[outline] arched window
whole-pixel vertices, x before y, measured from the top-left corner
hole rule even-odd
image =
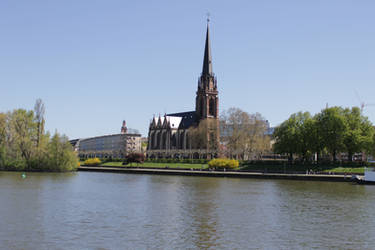
[[[167,145],[167,133],[165,132],[163,132],[162,141],[162,149],[166,149]]]
[[[184,147],[184,134],[185,134],[183,131],[180,135],[179,142],[179,149],[183,149]]]
[[[158,134],[157,138],[158,136],[157,143],[157,149],[161,149],[162,144],[161,143],[162,135],[161,130],[159,133],[158,131]]]
[[[214,99],[210,99],[209,104],[209,115],[214,116],[215,116],[215,101]]]
[[[153,146],[152,144],[153,149],[157,149],[158,142],[157,139],[157,132],[154,133]]]
[[[201,98],[200,103],[200,112],[202,117],[204,117],[204,100],[205,99]]]
[[[186,136],[186,148],[189,149],[191,148],[189,134],[187,131]]]
[[[154,136],[153,132],[151,132],[149,138],[148,147],[149,149],[153,149],[153,140]]]
[[[177,139],[175,134],[172,135],[171,144],[172,148],[175,148],[177,145],[177,140],[175,139]]]

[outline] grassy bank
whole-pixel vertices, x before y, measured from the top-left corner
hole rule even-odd
[[[126,165],[122,165],[122,162],[106,162],[99,165],[100,166],[105,166],[124,167],[138,167],[157,168],[166,168],[166,167],[170,168],[193,169],[204,169],[208,167],[208,164],[199,164],[179,163],[160,163],[144,162],[143,164],[139,164],[133,163]],[[84,165],[82,161],[80,165]]]
[[[286,166],[274,165],[250,165],[248,166],[242,166],[241,170],[248,171],[256,172],[277,173],[303,173],[310,172],[319,173],[346,174],[364,174],[365,167],[340,166],[319,166],[313,165],[315,166],[297,165]]]
[[[335,168],[324,170],[325,173],[338,173],[355,174],[364,174],[364,172],[365,168],[363,167],[358,168],[342,167],[339,167]]]
[[[316,173],[347,174],[364,174],[365,167],[355,167],[349,166],[347,167],[343,166],[339,167],[335,166],[313,166],[295,165],[291,166],[269,165],[250,165],[246,166],[243,166],[235,170],[268,173],[304,173],[311,170]],[[121,162],[106,162],[99,165],[100,166],[111,167],[109,166],[118,167],[136,167],[143,168],[141,167],[154,168],[165,168],[198,169],[207,169],[209,164],[176,163],[163,163],[145,162],[142,164],[138,164],[134,163],[123,166]],[[80,165],[84,165],[82,161]]]

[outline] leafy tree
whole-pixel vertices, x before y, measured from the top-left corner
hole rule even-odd
[[[313,126],[312,119],[312,118],[309,112],[300,112],[294,115],[296,116],[294,117],[295,121],[296,129],[295,127],[296,135],[296,149],[297,149],[296,153],[298,153],[301,157],[303,161],[307,161],[310,156],[311,156],[312,150],[312,146],[310,143],[312,138],[311,137],[310,130],[313,129],[312,124]]]
[[[51,139],[48,145],[48,152],[47,161],[48,169],[52,171],[70,171],[75,170],[78,165],[78,159],[73,150],[73,149],[66,136],[60,136],[56,131],[54,135]]]
[[[78,165],[78,161],[73,149],[66,136],[60,136],[57,132],[51,139],[48,132],[44,132],[44,105],[41,100],[38,100],[35,106],[35,112],[22,109],[15,110],[5,114],[0,112],[0,169],[15,170],[28,170],[51,171],[70,171],[75,169]]]
[[[321,153],[324,147],[322,140],[322,137],[318,127],[317,118],[315,115],[314,117],[305,121],[303,127],[303,136],[308,149],[310,150],[311,154],[312,154],[316,153],[317,157],[317,162],[319,162]]]
[[[24,160],[25,158],[26,167],[30,168],[32,163],[31,160],[35,153],[35,139],[36,125],[33,120],[34,120],[34,115],[33,111],[27,111],[23,109],[19,109],[10,114],[10,119],[12,136],[14,141],[13,142],[16,149],[21,155]]]
[[[275,129],[274,134],[275,142],[273,146],[274,146],[274,150],[276,153],[283,154],[288,154],[288,158],[290,162],[293,160],[293,155],[298,152],[298,146],[297,144],[299,140],[299,130],[298,126],[297,115],[296,114],[292,114],[289,118],[276,128]]]
[[[343,142],[348,155],[349,162],[353,160],[353,153],[364,151],[368,152],[371,150],[371,146],[373,142],[374,129],[371,123],[368,118],[361,115],[361,110],[357,107],[353,107],[352,109],[348,109],[348,108],[344,110],[344,115],[346,123],[346,129]]]
[[[337,153],[341,151],[345,148],[344,145],[344,137],[347,132],[347,128],[343,110],[341,107],[332,107],[322,110],[317,116],[317,120],[319,131],[322,137],[322,141],[325,146],[332,156],[334,161],[338,160],[337,159]]]
[[[7,130],[6,132],[7,126],[7,118],[6,114],[2,113],[0,113],[0,168],[6,164],[6,148]]]

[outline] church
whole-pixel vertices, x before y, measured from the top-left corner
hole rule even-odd
[[[195,103],[195,110],[186,112],[167,114],[163,116],[153,117],[149,125],[147,155],[148,158],[173,158],[210,159],[218,156],[219,144],[219,105],[217,81],[212,69],[212,61],[210,44],[209,25],[209,20],[207,20],[207,26],[202,73],[198,81]]]

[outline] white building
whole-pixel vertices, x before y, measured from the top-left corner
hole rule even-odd
[[[80,158],[92,158],[96,157],[101,158],[124,158],[127,154],[135,152],[141,152],[141,134],[133,133],[127,133],[126,123],[123,121],[120,134],[116,134],[100,136],[76,140],[72,140],[71,143],[75,142],[74,143],[75,149],[77,151]]]

